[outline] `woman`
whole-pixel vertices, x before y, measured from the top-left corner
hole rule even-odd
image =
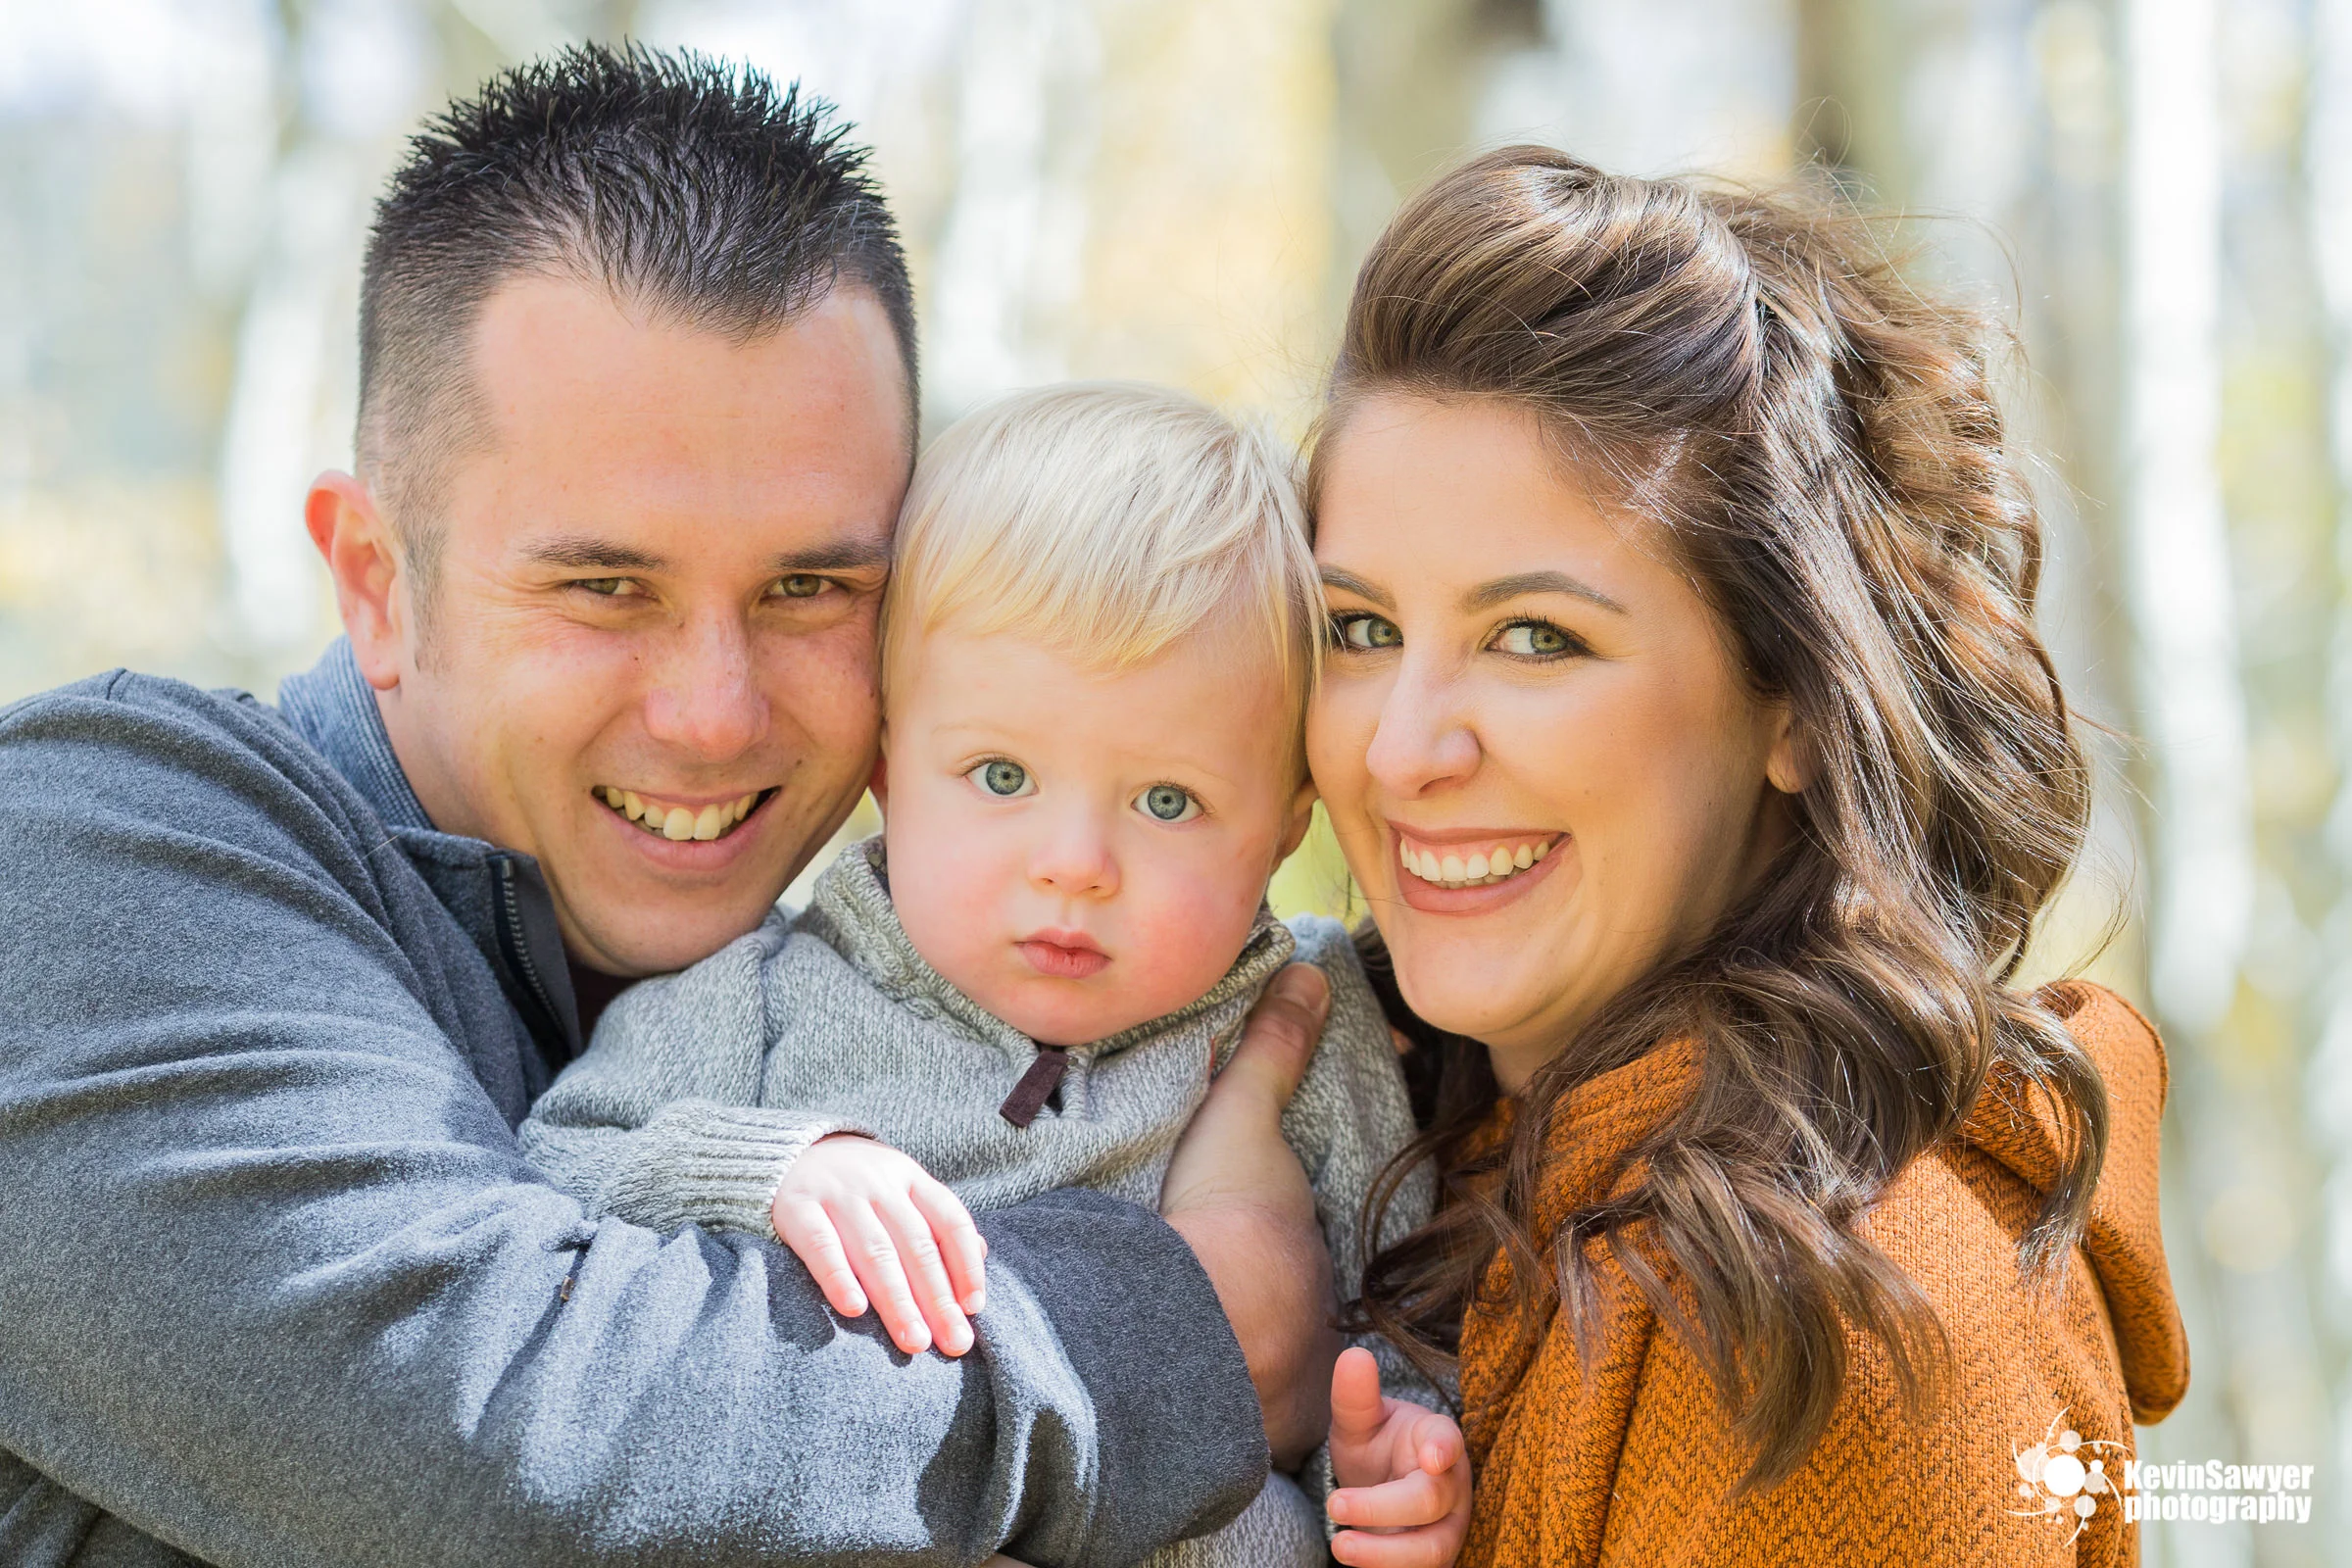
[[[2148,1025],[2110,993],[2079,983],[2023,995],[2004,984],[2082,842],[2090,777],[2033,618],[2040,530],[1987,386],[1979,322],[1906,285],[1857,220],[1811,202],[1608,176],[1552,151],[1514,147],[1451,173],[1396,217],[1360,274],[1309,479],[1337,649],[1310,726],[1311,765],[1395,973],[1448,1200],[1436,1221],[1374,1261],[1361,1307],[1369,1322],[1457,1372],[1478,1488],[1465,1564],[2132,1562],[2137,1548],[2104,1475],[2183,1394],[2186,1352],[2158,1240],[2155,1170],[2164,1057]],[[1386,1563],[1376,1536],[1341,1535],[1342,1561]]]

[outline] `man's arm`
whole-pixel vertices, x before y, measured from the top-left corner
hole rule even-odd
[[[1063,1195],[991,1217],[991,1302],[979,1351],[958,1361],[899,1355],[870,1325],[834,1319],[795,1259],[768,1242],[597,1222],[530,1167],[473,1067],[437,972],[464,956],[411,939],[429,910],[395,848],[355,829],[356,801],[271,716],[160,683],[116,676],[0,713],[0,793],[13,807],[0,846],[0,1447],[149,1534],[212,1562],[575,1564],[647,1560],[973,1562],[999,1544],[1040,1564],[1120,1563],[1233,1515],[1256,1490],[1265,1455],[1248,1368],[1187,1246],[1153,1215],[1089,1195]]]

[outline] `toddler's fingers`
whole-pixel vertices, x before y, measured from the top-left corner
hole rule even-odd
[[[988,1248],[964,1204],[944,1185],[928,1178],[913,1185],[909,1197],[929,1223],[942,1250],[961,1308],[966,1314],[977,1314],[985,1305],[984,1261]]]
[[[1342,1352],[1334,1366],[1331,1390],[1331,1442],[1334,1446],[1369,1444],[1377,1435],[1385,1415],[1378,1362],[1369,1350],[1356,1346]]]
[[[1465,1442],[1458,1426],[1451,1418],[1442,1413],[1431,1411],[1415,1420],[1401,1451],[1414,1455],[1423,1470],[1434,1476],[1444,1476],[1466,1457]]]
[[[1449,1568],[1460,1546],[1459,1532],[1432,1527],[1385,1535],[1374,1535],[1352,1530],[1340,1532],[1331,1543],[1332,1557],[1347,1568]]]
[[[771,1213],[771,1223],[778,1237],[803,1262],[830,1305],[845,1317],[858,1317],[865,1312],[868,1302],[852,1269],[836,1230],[820,1204],[805,1200],[778,1203]]]
[[[869,1200],[858,1199],[828,1204],[827,1211],[840,1233],[851,1263],[892,1341],[905,1352],[915,1355],[930,1348],[932,1337],[910,1290],[899,1256],[898,1245]]]
[[[906,1196],[894,1195],[877,1202],[878,1210],[895,1243],[899,1260],[937,1348],[951,1357],[962,1354],[972,1344],[970,1327],[960,1308],[928,1219]]]
[[[1415,1468],[1401,1477],[1376,1486],[1336,1489],[1327,1499],[1327,1510],[1334,1523],[1369,1529],[1407,1528],[1434,1524],[1446,1519],[1455,1501],[1454,1490],[1446,1479]]]

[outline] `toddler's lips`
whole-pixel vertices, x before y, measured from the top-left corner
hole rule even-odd
[[[1079,946],[1041,938],[1032,938],[1016,944],[1022,955],[1041,975],[1057,978],[1085,979],[1100,973],[1111,962],[1109,956],[1092,945]]]

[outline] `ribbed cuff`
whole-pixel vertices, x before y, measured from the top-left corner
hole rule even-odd
[[[777,1187],[795,1160],[819,1139],[838,1133],[866,1134],[863,1127],[836,1118],[751,1107],[717,1106],[703,1102],[658,1113],[645,1131],[656,1135],[657,1152],[612,1181],[607,1197],[611,1209],[621,1217],[665,1233],[690,1224],[773,1238],[770,1209]]]
[[[1315,1505],[1321,1517],[1326,1541],[1336,1538],[1342,1527],[1331,1519],[1327,1506],[1331,1494],[1338,1489],[1328,1440],[1316,1448],[1298,1472],[1297,1479],[1302,1492]]]

